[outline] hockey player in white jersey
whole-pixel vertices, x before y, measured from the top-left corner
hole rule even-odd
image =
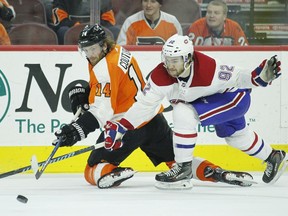
[[[244,70],[235,65],[231,65],[229,62],[223,63],[200,52],[194,50],[192,43],[187,36],[174,35],[167,40],[162,50],[162,62],[153,70],[142,95],[138,97],[136,102],[119,122],[107,122],[106,129],[106,140],[105,148],[113,150],[117,140],[121,139],[122,135],[128,130],[132,130],[138,127],[141,123],[150,119],[155,115],[164,97],[167,97],[173,107],[173,122],[174,126],[173,141],[176,164],[168,171],[156,175],[156,180],[161,187],[167,187],[167,185],[176,183],[183,184],[191,180],[191,165],[193,157],[193,153],[197,140],[197,126],[200,121],[202,126],[210,125],[214,125],[218,137],[224,138],[228,144],[240,150],[249,155],[260,159],[266,162],[267,166],[262,178],[265,183],[274,183],[287,166],[287,157],[286,152],[274,149],[261,138],[259,134],[250,130],[245,121],[245,115],[249,108],[250,104],[250,94],[251,88],[261,86],[265,87],[281,75],[280,63],[275,55],[268,60],[265,60],[253,71]]]

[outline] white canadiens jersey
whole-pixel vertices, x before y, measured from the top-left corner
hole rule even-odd
[[[244,70],[235,65],[224,64],[219,61],[199,52],[195,51],[193,57],[193,63],[190,69],[191,70],[191,74],[189,78],[186,82],[170,76],[167,72],[162,62],[153,70],[146,86],[141,94],[137,97],[137,101],[123,117],[127,120],[135,127],[139,126],[142,122],[150,120],[155,114],[155,110],[157,110],[163,99],[166,97],[172,105],[179,102],[187,103],[195,101],[196,99],[217,93],[221,93],[234,91],[240,88],[252,88],[256,86],[251,81],[251,71]]]

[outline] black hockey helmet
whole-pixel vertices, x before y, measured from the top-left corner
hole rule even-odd
[[[100,25],[97,24],[93,25],[86,25],[82,31],[80,33],[78,41],[78,45],[80,48],[90,46],[99,43],[100,43],[101,46],[101,42],[106,38],[106,34],[104,30]]]

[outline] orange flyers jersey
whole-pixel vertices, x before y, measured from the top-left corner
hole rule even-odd
[[[230,19],[226,19],[224,26],[224,30],[222,34],[218,36],[213,35],[213,33],[209,31],[206,21],[205,17],[194,22],[190,27],[188,31],[188,34],[190,38],[193,42],[195,46],[210,45],[214,46],[229,45],[239,45],[243,46],[248,45],[248,42],[244,32],[238,23]]]
[[[67,26],[71,27],[76,24],[79,24],[79,20],[83,19],[84,20],[89,21],[90,17],[90,1],[80,0],[54,0],[53,2],[52,17],[53,21],[56,26]],[[108,22],[112,25],[116,24],[114,13],[112,9],[112,5],[111,0],[106,0],[101,2],[101,20],[104,20]]]
[[[89,101],[90,107],[89,111],[95,116],[99,123],[100,127],[104,126],[108,120],[119,120],[123,115],[133,104],[136,100],[137,93],[142,92],[145,85],[145,82],[137,62],[130,52],[117,44],[103,59],[98,62],[96,66],[89,64],[90,86],[90,90]]]
[[[160,19],[154,28],[150,26],[144,15],[144,11],[143,10],[127,18],[123,24],[118,37],[117,43],[121,45],[160,45],[164,44],[167,39],[173,35],[177,33],[181,35],[183,34],[181,26],[179,22],[175,16],[166,13],[161,11]]]
[[[0,45],[11,45],[11,42],[8,34],[4,26],[0,23]]]
[[[7,7],[11,6],[9,4],[9,3],[5,0],[0,0],[1,3]]]

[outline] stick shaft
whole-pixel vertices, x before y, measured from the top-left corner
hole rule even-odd
[[[53,150],[43,165],[39,171],[38,169],[35,175],[36,179],[39,179],[40,177],[41,176],[48,165],[53,157],[60,146],[62,142],[62,138],[60,138],[57,143]]]
[[[59,156],[56,157],[51,159],[49,163],[49,164],[58,162],[84,153],[100,148],[104,146],[104,143],[102,142],[82,149]],[[5,173],[0,174],[0,178],[4,178],[7,177],[24,172],[28,171],[32,169],[31,165],[9,171]],[[38,167],[43,166],[46,161],[42,161],[38,163]]]
[[[49,156],[46,161],[43,165],[40,170],[38,169],[35,175],[36,179],[39,179],[43,173],[50,162],[50,161],[53,157],[60,146],[61,146],[62,140],[63,142],[62,138],[60,138],[57,143],[53,150]],[[80,116],[78,115],[80,115],[82,110],[81,107],[79,107],[72,120],[72,122],[77,120],[76,119]]]

